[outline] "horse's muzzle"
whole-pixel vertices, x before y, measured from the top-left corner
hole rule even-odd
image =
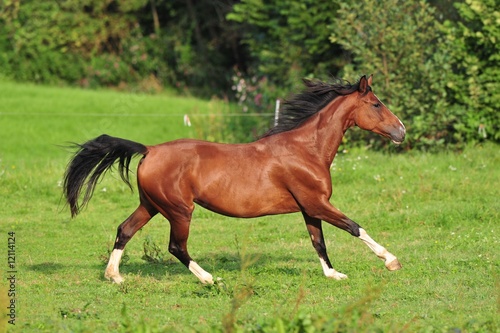
[[[400,126],[396,127],[388,133],[392,142],[398,145],[402,143],[403,142],[405,138],[406,130],[403,124],[401,122]]]

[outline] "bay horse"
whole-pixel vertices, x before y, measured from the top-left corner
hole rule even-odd
[[[116,283],[124,281],[119,272],[119,263],[127,242],[158,212],[170,222],[169,251],[203,283],[213,283],[213,277],[196,263],[189,255],[187,248],[190,224],[195,203],[214,212],[231,217],[251,218],[267,215],[302,212],[313,246],[317,252],[325,276],[339,280],[348,277],[334,269],[328,257],[322,230],[322,221],[344,230],[363,241],[385,264],[390,271],[402,268],[397,258],[372,239],[362,227],[342,213],[329,202],[332,192],[330,167],[346,130],[354,126],[379,134],[399,145],[405,138],[405,126],[378,98],[371,90],[372,77],[363,76],[354,84],[340,80],[329,83],[313,80],[304,80],[306,88],[284,103],[278,124],[258,140],[244,144],[222,144],[189,139],[182,139],[151,146],[105,135],[76,146],[77,150],[65,172],[63,190],[73,218],[88,203],[101,176],[118,161],[118,169],[122,179],[131,187],[129,180],[129,164],[135,155],[142,156],[137,169],[137,181],[139,196],[139,207],[118,227],[116,239],[104,276]],[[84,199],[79,202],[81,193]]]

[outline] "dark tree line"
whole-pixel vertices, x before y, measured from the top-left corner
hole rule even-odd
[[[36,1],[4,0],[0,8],[0,75],[17,80],[52,84],[72,84],[87,87],[112,86],[130,90],[154,91],[166,88],[204,97],[217,96],[237,100],[244,110],[259,112],[273,110],[275,98],[283,98],[300,87],[300,79],[307,76],[325,79],[335,75],[355,82],[362,74],[375,74],[374,87],[391,108],[410,124],[407,147],[425,148],[455,145],[486,140],[499,141],[500,30],[496,0],[453,1],[449,0],[417,1],[384,0],[383,4],[367,0],[352,1],[278,0],[204,0],[70,0]],[[371,143],[371,137],[357,132],[350,139]]]

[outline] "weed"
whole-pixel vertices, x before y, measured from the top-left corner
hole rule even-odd
[[[95,312],[90,312],[89,307],[92,303],[88,303],[83,306],[83,308],[67,309],[60,309],[59,312],[62,319],[75,319],[79,320],[92,319],[99,319],[99,315]]]
[[[113,250],[113,244],[109,242],[108,243],[107,248],[105,253],[99,255],[99,259],[103,264],[107,264],[109,260],[111,254]],[[120,263],[122,265],[126,265],[130,258],[128,254],[126,249],[124,249]]]
[[[144,253],[142,259],[148,262],[152,263],[161,264],[166,263],[167,259],[165,258],[170,255],[170,253],[166,253],[162,250],[160,246],[156,244],[150,235],[147,235],[143,243],[143,249]]]

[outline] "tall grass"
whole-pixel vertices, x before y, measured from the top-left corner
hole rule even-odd
[[[18,266],[18,307],[16,327],[7,325],[13,332],[167,332],[171,331],[342,332],[374,331],[387,332],[494,332],[499,330],[499,244],[500,178],[498,145],[472,146],[459,153],[431,154],[412,152],[403,155],[376,153],[361,149],[339,153],[331,170],[334,186],[333,203],[367,230],[372,237],[398,256],[403,265],[402,271],[389,272],[363,243],[340,230],[324,225],[325,237],[335,268],[350,277],[344,281],[332,281],[324,277],[300,214],[282,215],[249,220],[225,218],[197,207],[194,214],[189,244],[191,255],[218,280],[214,286],[204,286],[183,266],[168,254],[169,223],[157,216],[138,233],[127,246],[121,270],[127,282],[120,286],[110,284],[103,277],[104,267],[115,236],[116,228],[137,206],[137,193],[132,193],[115,173],[109,173],[99,185],[89,207],[73,220],[61,199],[61,181],[70,153],[59,145],[87,140],[103,133],[151,144],[182,137],[195,137],[202,123],[183,126],[183,115],[210,112],[209,102],[166,96],[127,95],[108,91],[97,92],[0,83],[0,241],[6,245],[8,231],[15,231]],[[0,295],[2,306],[6,300]]]

